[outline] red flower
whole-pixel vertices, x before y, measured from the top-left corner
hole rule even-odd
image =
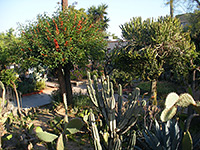
[[[67,40],[64,45],[67,46],[68,42]]]
[[[81,28],[77,29],[80,31],[82,28],[82,26],[79,27]]]
[[[49,27],[50,25],[48,21],[46,21],[48,25]]]
[[[56,39],[54,39],[55,46],[58,52],[59,46],[59,45]]]
[[[61,21],[61,28],[63,25],[63,21]]]
[[[56,34],[59,34],[59,32],[57,24],[55,24],[56,26]]]
[[[46,29],[49,34],[50,32],[46,26]]]

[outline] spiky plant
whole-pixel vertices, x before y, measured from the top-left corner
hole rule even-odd
[[[170,120],[164,123],[160,124],[155,119],[155,124],[154,129],[155,130],[151,131],[147,129],[144,130],[143,133],[145,141],[146,142],[141,142],[141,141],[139,138],[140,143],[146,148],[144,149],[157,150],[177,150],[179,147],[181,143],[182,136],[182,132],[179,127],[178,124],[178,122],[174,120]]]
[[[120,84],[119,87],[119,95],[117,101],[115,98],[114,93],[113,86],[112,82],[110,82],[109,76],[101,78],[101,83],[97,83],[97,78],[95,75],[94,78],[93,85],[90,75],[89,71],[88,74],[89,83],[87,87],[90,98],[94,104],[94,105],[98,110],[99,116],[103,116],[101,118],[103,124],[101,128],[101,129],[96,127],[96,121],[92,112],[90,112],[89,118],[91,131],[92,131],[94,140],[95,150],[107,149],[108,150],[115,150],[122,149],[122,144],[124,141],[124,136],[127,132],[128,134],[128,143],[127,147],[130,149],[133,149],[136,141],[136,134],[134,130],[132,130],[132,127],[136,124],[139,112],[142,107],[140,105],[137,100],[138,100],[140,93],[140,89],[138,88],[135,89],[131,97],[126,104],[126,107],[122,107],[122,88]]]

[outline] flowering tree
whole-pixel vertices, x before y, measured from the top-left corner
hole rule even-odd
[[[103,34],[99,28],[100,24],[92,24],[84,11],[78,10],[71,8],[64,11],[59,10],[51,17],[47,16],[46,14],[38,16],[37,21],[21,29],[22,33],[21,35],[22,39],[21,49],[25,58],[30,60],[44,64],[44,65],[54,69],[57,71],[60,88],[62,94],[67,93],[68,104],[72,104],[72,91],[70,81],[70,71],[74,65],[84,65],[88,64],[91,59],[95,57],[91,55],[94,54],[101,59],[104,53],[105,42],[103,39]]]

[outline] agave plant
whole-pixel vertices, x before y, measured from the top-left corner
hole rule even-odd
[[[155,126],[154,132],[149,131],[151,130],[145,129],[143,132],[145,142],[142,142],[141,139],[138,139],[145,149],[156,150],[177,150],[179,147],[181,143],[182,137],[182,132],[178,125],[178,122],[174,120],[170,120],[166,122],[161,124],[161,126],[155,119]]]

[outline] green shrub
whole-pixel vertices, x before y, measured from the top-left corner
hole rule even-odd
[[[41,81],[37,81],[35,85],[35,91],[39,91],[45,89],[46,85],[44,80],[39,80]]]
[[[74,106],[81,107],[91,106],[92,104],[90,99],[88,95],[76,94],[72,96],[74,97],[73,98]]]
[[[116,69],[114,69],[111,74],[110,77],[111,80],[113,81],[115,89],[120,83],[124,89],[126,86],[131,86],[133,78],[132,79],[132,75],[130,75],[130,74],[123,71],[120,71]]]
[[[161,98],[166,97],[168,93],[173,92],[177,92],[177,85],[174,84],[169,82],[163,81],[159,81],[157,85],[157,93],[159,98]],[[137,85],[137,88],[138,86],[141,90],[141,93],[144,94],[145,92],[149,92],[150,94],[150,90],[151,82],[149,81],[145,81],[147,82],[142,82]]]
[[[62,102],[62,97],[59,89],[57,90],[55,90],[51,92],[51,96],[50,96],[54,104],[56,104],[57,102],[57,104]]]

